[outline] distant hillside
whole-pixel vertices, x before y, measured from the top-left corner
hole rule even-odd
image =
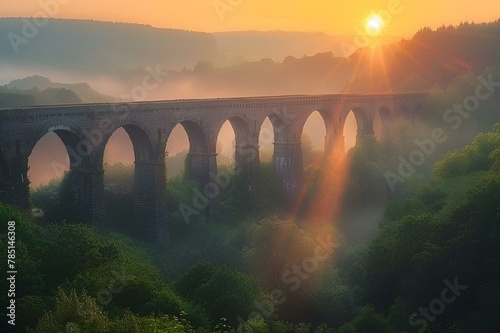
[[[247,60],[259,60],[265,58],[270,58],[276,61],[281,61],[288,56],[301,57],[305,55],[314,55],[318,53],[333,52],[335,56],[344,57],[350,56],[352,54],[345,54],[349,48],[342,48],[342,44],[350,45],[350,48],[354,48],[354,36],[332,36],[322,33],[293,32],[279,31],[244,31],[240,32],[222,32],[213,34],[216,40],[219,51],[227,55],[233,55],[241,56]],[[385,36],[377,38],[379,43],[386,44],[400,40],[400,37]]]
[[[268,58],[257,61],[245,62],[229,67],[219,68],[210,62],[199,62],[193,70],[172,71],[160,87],[147,96],[156,99],[201,98],[211,98],[280,95],[315,94],[337,93],[352,77],[353,67],[346,58],[334,56],[331,51],[310,56],[305,56],[298,58],[291,56],[287,57],[282,61],[278,62]]]
[[[22,30],[25,23],[21,18],[1,18],[0,24],[0,60],[4,65],[25,66],[37,68],[48,68],[66,71],[121,75],[139,70],[143,71],[146,66],[154,67],[159,64],[168,69],[181,69],[185,67],[192,67],[199,61],[216,59],[218,52],[215,40],[211,34],[178,30],[160,29],[145,25],[118,23],[112,23],[84,20],[51,19],[47,25],[39,29],[37,34],[30,38],[26,44],[20,44],[18,54],[14,50],[8,37],[13,33],[23,38]]]
[[[444,27],[433,31],[427,28],[423,29],[412,38],[375,49],[366,48],[360,49],[348,58],[339,57],[329,51],[311,56],[296,57],[290,56],[281,61],[274,61],[268,58],[257,61],[245,62],[226,68],[220,68],[209,62],[201,62],[192,70],[187,70],[171,72],[162,89],[155,92],[156,99],[164,95],[168,98],[217,97],[293,94],[352,93],[421,92],[438,85],[445,88],[457,77],[469,71],[478,75],[491,66],[500,65],[500,21],[490,23],[478,24],[463,24],[457,27]]]
[[[4,82],[29,75],[37,74],[60,80],[70,77],[73,82],[86,82],[101,91],[125,100],[133,100],[132,92],[144,86],[145,79],[151,79],[152,72],[161,64],[162,75],[152,78],[159,83],[139,97],[146,100],[290,94],[407,92],[426,91],[435,85],[447,86],[454,78],[467,72],[479,73],[489,66],[500,64],[500,21],[478,24],[464,23],[456,27],[443,27],[434,31],[425,27],[413,37],[374,49],[368,48],[357,49],[350,57],[342,53],[353,49],[354,37],[334,37],[319,33],[281,32],[231,32],[211,34],[153,28],[144,25],[72,20],[52,20],[15,54],[7,38],[0,38],[0,79]],[[86,84],[66,85],[51,84],[38,77],[33,77],[26,81],[15,81],[7,89],[66,89],[75,93],[84,102],[108,101],[105,96],[95,94]],[[0,36],[21,31],[22,19],[0,19]]]
[[[4,87],[0,87],[0,107],[15,107],[22,106],[45,105],[77,104],[83,102],[77,94],[70,90],[62,88],[60,89],[49,88],[42,90],[35,88],[27,90],[9,89]]]
[[[88,83],[74,83],[70,84],[62,83],[56,83],[45,77],[35,75],[22,79],[15,80],[4,86],[7,88],[22,90],[28,90],[36,88],[40,90],[45,90],[49,88],[56,89],[65,89],[70,90],[80,97],[83,103],[103,103],[116,101],[116,98],[104,95],[92,89]]]
[[[394,91],[406,91],[425,90],[435,85],[447,86],[455,77],[468,72],[479,73],[489,66],[500,65],[500,19],[494,22],[477,24],[471,23],[463,23],[458,26],[444,26],[436,30],[424,27],[411,38],[376,50],[361,49],[354,53],[350,58],[356,69],[355,79],[344,88],[343,92],[361,92],[370,93]]]
[[[45,77],[39,76],[33,76],[22,79],[15,80],[6,85],[0,87],[0,107],[7,107],[41,105],[73,104],[78,103],[103,103],[117,101],[114,97],[103,95],[93,89],[86,83],[67,84],[61,83],[56,83]]]

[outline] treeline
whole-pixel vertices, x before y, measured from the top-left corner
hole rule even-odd
[[[42,90],[35,88],[26,90],[12,89],[4,87],[0,87],[0,107],[17,107],[22,106],[45,105],[72,104],[82,103],[82,99],[77,94],[71,90],[63,88],[57,89],[53,88],[49,88]]]
[[[228,63],[245,60],[252,61],[266,58],[270,58],[276,61],[281,61],[288,56],[301,57],[305,55],[313,55],[319,53],[332,52],[337,56],[349,57],[351,54],[346,54],[343,45],[353,42],[355,36],[345,36],[329,35],[319,32],[300,32],[275,30],[273,31],[243,31],[217,32],[213,33],[218,45],[219,51],[225,54]],[[378,39],[381,43],[386,44],[399,40],[397,37],[379,36]]]
[[[360,49],[349,58],[357,67],[356,79],[346,85],[342,91],[348,93],[406,92],[426,90],[436,85],[445,87],[457,76],[469,72],[480,73],[488,66],[500,64],[500,48],[498,42],[498,37],[500,33],[500,20],[489,23],[463,23],[457,26],[444,26],[435,30],[424,28],[419,31],[410,39],[372,50],[366,48]]]
[[[496,38],[500,32],[500,21],[490,23],[478,24],[462,24],[457,27],[444,27],[433,31],[427,28],[421,30],[411,39],[373,49],[361,48],[352,55],[346,58],[341,54],[330,52],[319,53],[313,56],[305,56],[298,58],[289,56],[280,62],[267,58],[256,61],[241,61],[233,66],[220,68],[215,61],[200,61],[192,70],[171,71],[162,88],[155,92],[154,96],[166,96],[170,98],[187,98],[191,96],[212,97],[291,94],[350,93],[425,92],[434,87],[445,87],[452,82],[455,77],[471,72],[477,74],[482,72],[486,67],[499,64],[500,52]]]
[[[35,69],[49,68],[73,73],[92,74],[100,75],[105,74],[123,78],[129,77],[137,72],[142,76],[147,66],[154,68],[159,64],[164,68],[174,69],[194,66],[199,60],[213,60],[217,58],[217,47],[213,36],[207,33],[192,32],[168,29],[160,29],[144,25],[102,22],[85,20],[59,19],[52,19],[40,27],[34,24],[32,18],[1,18],[0,23],[0,34],[5,37],[0,42],[0,57],[4,65],[19,66],[28,65]]]
[[[45,77],[35,75],[22,79],[18,79],[0,87],[0,107],[12,107],[23,106],[46,105],[70,104],[81,103],[97,103],[112,102],[118,100],[110,96],[103,95],[92,89],[87,83],[78,83],[70,84],[56,83]]]
[[[169,76],[158,90],[150,93],[155,98],[192,98],[193,96],[207,98],[251,96],[261,96],[295,94],[317,94],[338,92],[350,78],[352,74],[352,67],[345,58],[335,56],[331,51],[310,56],[304,56],[300,58],[289,56],[279,63],[269,58],[251,62],[243,61],[233,66],[220,68],[214,62],[208,61],[198,62],[192,70],[186,69],[179,71],[171,71]]]
[[[15,54],[7,38],[3,39],[0,55],[6,66],[24,66],[29,63],[33,69],[56,68],[60,71],[85,76],[108,74],[111,80],[119,80],[125,87],[123,93],[130,94],[130,89],[136,85],[141,85],[145,76],[161,69],[158,74],[162,85],[153,91],[148,91],[148,99],[198,98],[290,94],[412,92],[426,91],[435,86],[445,87],[457,76],[469,72],[480,73],[488,66],[499,65],[500,53],[497,38],[500,33],[500,21],[479,24],[465,23],[455,26],[442,27],[436,30],[425,28],[416,33],[412,38],[373,49],[363,48],[348,56],[332,49],[309,56],[280,56],[279,60],[268,57],[246,58],[218,49],[216,38],[210,34],[161,29],[140,25],[68,20],[51,20],[36,37],[21,45],[26,50]],[[221,42],[223,49],[234,50],[232,45],[245,46],[244,52],[252,52],[251,48],[265,48],[269,40],[273,41],[271,49],[276,49],[276,45],[289,45],[290,38],[299,38],[304,48],[309,40],[314,45],[324,43],[326,37],[320,34],[312,34],[310,38],[294,33],[265,33],[244,32],[235,34],[221,33],[217,35]],[[17,19],[0,19],[0,33],[7,35],[12,32],[21,31],[24,21]],[[339,45],[349,44],[348,39],[339,38]],[[250,42],[246,43],[234,36],[241,36]],[[44,52],[30,52],[36,49]]]

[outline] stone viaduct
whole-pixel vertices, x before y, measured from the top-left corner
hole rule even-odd
[[[155,243],[168,239],[165,152],[167,139],[176,125],[181,124],[188,135],[190,148],[186,161],[185,175],[203,186],[210,184],[217,172],[216,144],[219,130],[228,119],[234,130],[236,138],[235,164],[240,171],[238,175],[251,185],[257,174],[259,166],[259,133],[263,122],[268,117],[273,125],[274,135],[274,150],[273,161],[278,180],[287,196],[293,198],[300,189],[303,170],[301,143],[302,130],[311,112],[318,111],[324,119],[326,129],[325,154],[343,154],[342,150],[333,147],[343,146],[343,127],[348,114],[352,111],[356,117],[358,141],[374,134],[374,119],[378,112],[382,121],[383,133],[387,134],[393,122],[403,119],[413,119],[425,98],[425,94],[390,94],[386,95],[331,95],[263,97],[100,104],[30,107],[0,109],[0,201],[25,209],[30,209],[28,170],[28,158],[38,141],[49,132],[55,132],[66,146],[69,157],[73,208],[83,222],[104,223],[106,218],[106,209],[104,197],[103,159],[106,142],[117,129],[124,128],[133,143],[135,158],[134,208],[134,220],[148,239]],[[217,213],[218,207],[217,197],[209,201],[207,210],[212,215]]]

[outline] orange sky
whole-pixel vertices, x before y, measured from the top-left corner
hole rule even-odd
[[[0,0],[0,16],[39,16],[42,3],[58,3],[58,8],[50,15],[60,18],[79,18],[149,24],[158,27],[183,29],[201,31],[263,30],[320,31],[333,35],[352,35],[359,34],[355,27],[363,27],[369,14],[391,9],[390,20],[382,33],[386,35],[408,37],[424,26],[435,28],[443,24],[457,24],[463,21],[491,21],[500,18],[500,0],[372,0],[368,1],[354,0],[345,1],[325,0],[151,0],[134,1],[120,0],[24,0],[20,1]],[[219,4],[219,13],[214,7]]]

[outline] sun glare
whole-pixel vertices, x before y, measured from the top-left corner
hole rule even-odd
[[[366,26],[367,30],[372,33],[379,33],[381,30],[383,26],[383,22],[382,19],[378,16],[371,16],[367,21]]]

